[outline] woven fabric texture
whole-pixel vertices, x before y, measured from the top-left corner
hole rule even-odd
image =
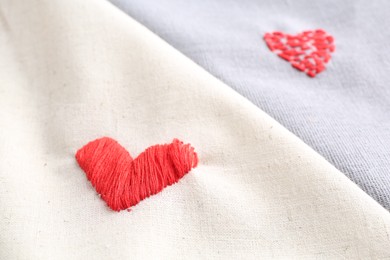
[[[390,31],[387,27],[390,23],[390,2],[385,0],[368,2],[350,0],[312,1],[300,0],[296,1],[272,0],[261,1],[253,0],[236,1],[232,0],[188,1],[170,0],[164,1],[142,0],[111,0],[117,6],[142,23],[215,76],[240,93],[266,112],[322,155],[382,205],[390,210],[390,89],[388,85],[390,74],[388,70],[390,58],[389,46],[390,40]],[[332,60],[327,69],[314,79],[308,77],[292,68],[287,62],[268,50],[262,38],[264,33],[278,30],[293,34],[303,31],[318,28],[323,28],[334,36],[336,41],[336,52],[332,54]]]
[[[378,259],[389,257],[390,214],[339,171],[300,140],[258,108],[142,26],[106,1],[80,0],[3,0],[1,4],[0,63],[0,259],[203,259],[326,258]],[[130,211],[114,212],[105,205],[76,162],[75,153],[84,143],[102,136],[113,137],[133,154],[138,154],[151,145],[170,141],[175,137],[190,143],[196,148],[200,164],[177,183],[158,194],[139,203]]]

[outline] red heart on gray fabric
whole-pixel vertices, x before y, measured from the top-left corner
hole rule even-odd
[[[275,32],[265,34],[264,39],[270,50],[276,53],[280,57],[291,63],[293,67],[307,74],[308,76],[313,77],[325,70],[327,64],[331,58],[331,53],[335,51],[334,38],[323,30],[321,28],[316,30],[311,30],[305,31],[296,35],[292,35],[277,31]]]

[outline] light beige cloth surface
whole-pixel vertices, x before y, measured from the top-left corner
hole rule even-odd
[[[1,0],[1,6],[0,56],[0,259],[181,259],[185,258],[242,259],[277,258],[299,259],[390,258],[390,214],[309,147],[252,104],[203,70],[142,26],[103,0],[53,0],[41,1]],[[199,154],[201,164],[177,184],[142,202],[130,211],[112,212],[99,197],[74,159],[75,151],[89,141],[102,136],[114,137],[135,156],[152,144],[169,142],[175,137],[192,144]]]

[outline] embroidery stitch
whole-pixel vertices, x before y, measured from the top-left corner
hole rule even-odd
[[[334,38],[321,29],[318,29],[313,31],[311,30],[300,33],[296,35],[292,35],[277,31],[275,32],[265,34],[264,39],[269,49],[280,57],[291,63],[293,67],[300,71],[305,72],[308,76],[313,77],[325,70],[325,65],[330,61],[331,57],[330,53],[335,51]]]
[[[174,184],[192,169],[196,167],[198,162],[198,157],[192,146],[175,139],[170,144],[156,145],[150,147],[140,154],[137,158],[133,159],[127,150],[116,141],[107,137],[103,137],[87,144],[76,152],[76,159],[79,165],[84,171],[89,180],[110,208],[116,211],[126,209],[137,204],[142,200],[163,190],[166,186]]]

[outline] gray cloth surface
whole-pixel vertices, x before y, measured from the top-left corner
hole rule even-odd
[[[111,0],[115,5],[139,21],[208,71],[226,83],[277,120],[322,155],[382,205],[390,210],[390,88],[387,84],[390,80],[390,31],[387,27],[390,23],[390,1],[340,1],[336,0],[326,1],[279,1],[231,0],[187,1],[171,0],[161,1],[139,0]],[[290,33],[297,33],[304,30],[322,28],[335,37],[336,49],[326,70],[315,78],[309,78],[304,74],[293,69],[290,64],[268,50],[262,38],[265,32],[279,30]]]

